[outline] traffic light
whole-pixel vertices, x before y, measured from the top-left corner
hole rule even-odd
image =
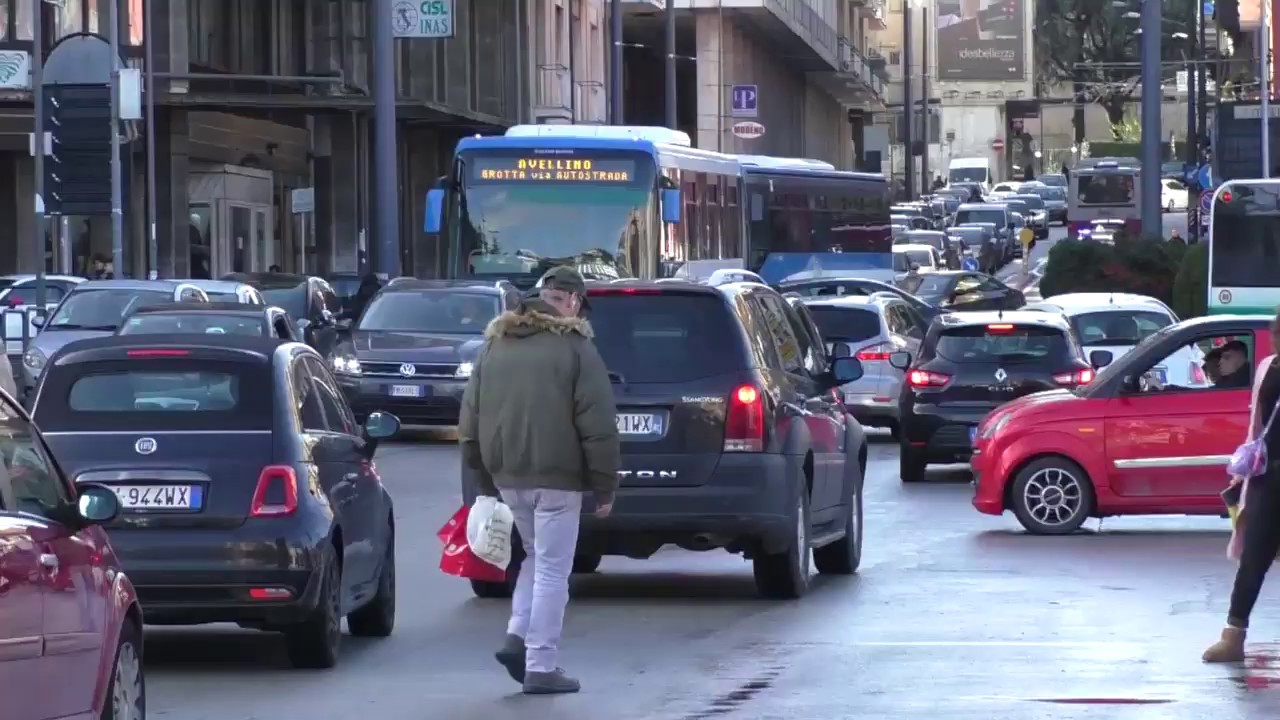
[[[46,215],[111,215],[111,191],[111,88],[107,85],[51,85],[44,88],[44,130],[51,135],[51,154],[45,157],[43,196]]]

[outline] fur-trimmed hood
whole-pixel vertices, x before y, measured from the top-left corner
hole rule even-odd
[[[593,337],[593,331],[589,322],[581,317],[568,318],[560,316],[548,305],[539,300],[531,300],[525,302],[518,310],[504,312],[489,323],[485,331],[485,337],[489,339],[500,337],[525,337],[545,332],[561,335],[575,333],[589,339]]]

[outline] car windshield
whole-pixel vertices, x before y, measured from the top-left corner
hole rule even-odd
[[[1070,320],[1077,337],[1083,346],[1126,346],[1135,345],[1161,329],[1171,324],[1173,320],[1166,313],[1153,311],[1102,311],[1072,316]]]
[[[901,244],[896,241],[901,239],[906,244],[919,244],[932,246],[940,250],[944,250],[945,235],[940,233],[936,234],[932,233],[909,233],[904,236],[895,240],[895,244]]]
[[[129,318],[119,330],[119,334],[190,334],[263,336],[270,335],[263,318],[235,314],[201,313],[157,313],[136,314]]]
[[[1038,181],[1043,183],[1048,186],[1064,188],[1068,187],[1068,180],[1066,176],[1062,175],[1042,175],[1037,178]]]
[[[949,182],[953,183],[964,182],[984,182],[987,180],[988,170],[984,167],[957,168],[949,169],[948,176]]]
[[[1038,361],[1064,362],[1074,354],[1070,342],[1060,329],[1034,325],[1021,325],[1009,323],[998,323],[990,325],[977,325],[944,330],[939,335],[935,351],[938,356],[956,363],[976,363]]]
[[[809,305],[808,309],[825,340],[849,342],[857,342],[876,337],[881,333],[881,324],[878,312],[870,309],[821,305]]]
[[[1018,195],[1016,199],[1024,204],[1029,208],[1035,210],[1043,209],[1045,206],[1044,200],[1038,195]]]
[[[470,292],[453,292],[446,290],[384,292],[377,296],[359,320],[358,329],[362,331],[383,331],[461,334],[480,334],[500,310],[498,297]]]
[[[739,372],[747,367],[746,352],[729,310],[720,297],[700,294],[664,293],[656,296],[608,295],[592,295],[590,301],[595,343],[616,384],[679,383]]]
[[[1006,212],[1002,209],[992,208],[994,209],[965,209],[958,211],[956,215],[955,224],[959,225],[969,223],[993,223],[997,228],[1002,227],[1006,224]]]
[[[70,294],[58,308],[44,330],[90,330],[115,331],[125,316],[140,307],[172,301],[173,293],[167,290],[147,290],[118,288],[77,290]]]
[[[1043,188],[1037,188],[1036,193],[1045,201],[1050,201],[1065,202],[1066,198],[1066,192],[1065,188],[1059,187],[1047,187]]]

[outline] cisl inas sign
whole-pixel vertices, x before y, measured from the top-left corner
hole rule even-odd
[[[396,0],[391,6],[393,29],[396,38],[449,38],[454,36],[455,0]]]

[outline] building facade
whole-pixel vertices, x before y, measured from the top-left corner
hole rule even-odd
[[[162,277],[211,276],[272,268],[311,273],[358,270],[370,263],[372,113],[370,32],[378,2],[367,0],[118,0],[125,64],[142,68],[144,42],[153,41],[155,97],[155,158],[157,267],[149,267],[145,124],[125,122],[122,156],[125,197],[125,274],[141,278],[154,269]],[[534,117],[534,107],[549,101],[531,60],[536,52],[559,54],[543,0],[455,0],[447,5],[451,37],[396,39],[401,265],[405,272],[431,276],[442,266],[444,249],[421,231],[425,192],[447,171],[454,144],[465,134],[494,132]],[[0,272],[34,271],[40,252],[36,234],[33,169],[28,134],[33,130],[30,80],[0,90],[0,216],[7,225],[0,246]],[[110,217],[51,217],[46,224],[46,268],[85,274],[96,256],[111,257]],[[107,34],[110,0],[67,0],[60,6],[45,4],[43,52],[56,51],[58,40],[76,33]],[[0,0],[0,53],[32,52],[31,0]],[[598,116],[603,102],[593,96],[583,110],[583,118]],[[587,4],[598,30],[601,0]],[[599,77],[602,50],[591,57],[593,77]],[[146,27],[148,4],[153,27]]]
[[[884,80],[878,67],[866,58],[862,44],[868,26],[878,21],[874,4],[860,0],[677,0],[678,127],[689,134],[697,147],[731,153],[805,157],[828,161],[843,169],[860,168],[864,153],[861,131],[863,115],[883,107]],[[625,33],[624,123],[665,125],[665,65],[664,0],[625,0]],[[753,133],[739,123],[757,123]]]

